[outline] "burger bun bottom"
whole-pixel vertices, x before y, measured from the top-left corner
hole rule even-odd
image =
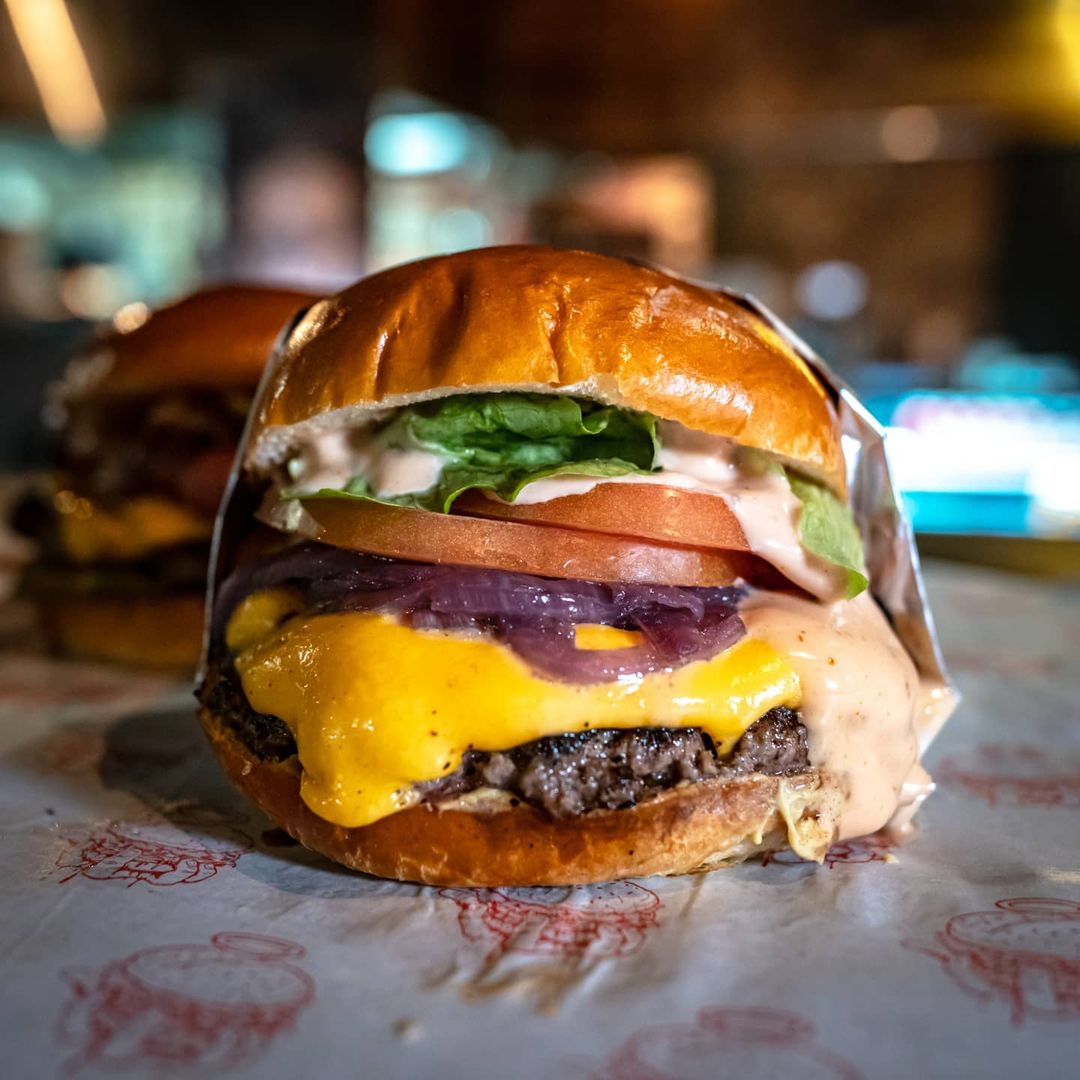
[[[813,771],[787,779],[756,774],[734,780],[690,783],[666,791],[631,809],[593,811],[577,818],[555,819],[529,805],[504,797],[466,807],[460,802],[438,808],[423,804],[399,811],[368,826],[351,828],[332,824],[313,813],[300,798],[301,767],[295,756],[280,762],[261,759],[247,749],[220,717],[203,708],[199,718],[229,779],[296,841],[340,864],[381,877],[441,886],[476,887],[552,886],[598,883],[622,878],[690,873],[742,860],[757,852],[787,847],[793,805],[797,816],[791,826],[820,860],[834,833],[818,810],[827,800],[823,779]],[[778,807],[788,805],[787,821]]]

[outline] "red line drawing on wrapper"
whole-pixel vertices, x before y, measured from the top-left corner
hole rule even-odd
[[[589,887],[537,889],[442,889],[439,894],[453,899],[459,907],[459,923],[463,937],[487,949],[485,959],[490,962],[510,952],[575,959],[588,955],[595,959],[628,955],[640,950],[646,934],[656,923],[661,900],[651,890],[632,882],[619,882]]]
[[[71,992],[58,1023],[61,1040],[79,1047],[64,1065],[68,1075],[93,1066],[107,1070],[137,1066],[157,1070],[224,1068],[248,1062],[263,1052],[271,1041],[290,1031],[316,995],[314,979],[290,961],[301,959],[306,951],[294,942],[258,934],[226,932],[213,935],[209,944],[160,946],[142,949],[99,970],[63,972]]]
[[[998,900],[993,911],[970,912],[952,917],[930,943],[905,941],[903,946],[935,958],[961,988],[984,1002],[998,1001],[1009,1004],[1011,1024],[1021,1028],[1028,1019],[1080,1020],[1080,903],[1056,898],[1019,898]]]
[[[619,1047],[598,1071],[589,1074],[589,1080],[696,1080],[721,1076],[744,1077],[789,1076],[807,1080],[859,1080],[861,1073],[848,1061],[816,1043],[814,1023],[793,1013],[775,1008],[752,1007],[709,1007],[701,1010],[693,1023],[671,1023],[642,1028]]]
[[[55,867],[65,875],[60,878],[61,885],[77,877],[98,881],[122,881],[129,887],[140,883],[160,887],[197,884],[213,877],[222,869],[235,868],[240,857],[252,850],[252,841],[238,829],[213,821],[203,821],[189,814],[167,822],[113,822],[80,839],[68,837],[69,849],[58,856]],[[186,833],[184,826],[196,826],[194,836]]]
[[[463,993],[467,996],[480,996],[513,988],[526,991],[542,1011],[556,1008],[564,996],[604,962],[636,955],[657,923],[661,902],[656,893],[638,883],[624,881],[602,885],[559,888],[503,889],[440,889],[440,895],[456,902],[460,932],[469,945],[465,972],[452,968],[449,976],[464,975]]]
[[[839,842],[832,845],[826,853],[823,864],[830,869],[839,864],[843,865],[876,862],[894,862],[893,850],[897,846],[893,838],[885,834],[875,834],[870,836]],[[774,863],[785,865],[804,865],[806,861],[789,849],[777,851],[766,851],[762,857],[762,866]]]
[[[1075,809],[1080,808],[1080,750],[1050,753],[1037,746],[985,744],[964,755],[955,755],[945,758],[935,770],[936,779],[945,786],[956,788],[968,795],[982,800],[991,806],[1039,806]]]

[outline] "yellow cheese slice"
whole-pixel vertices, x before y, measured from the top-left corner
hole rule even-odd
[[[346,613],[294,617],[267,633],[276,601],[239,608],[228,626],[227,639],[246,646],[234,659],[246,695],[254,710],[279,716],[295,734],[302,771],[302,798],[315,813],[334,824],[350,827],[367,825],[412,803],[411,785],[453,772],[467,749],[503,750],[546,736],[597,728],[700,727],[711,735],[722,753],[728,752],[747,727],[775,706],[799,704],[800,678],[775,649],[761,640],[745,639],[718,656],[672,670],[582,686],[539,677],[510,649],[488,637],[410,628],[380,613]]]
[[[143,496],[129,499],[114,510],[107,510],[69,491],[60,491],[53,499],[57,511],[61,542],[72,559],[77,562],[91,562],[106,558],[135,558],[153,549],[210,538],[213,524],[205,518],[167,499],[154,496]]]
[[[611,650],[636,646],[643,642],[645,635],[636,631],[630,631],[600,624],[580,624],[575,627],[575,647],[580,650]]]
[[[231,653],[237,653],[265,639],[287,616],[296,612],[302,606],[299,591],[286,587],[275,587],[250,594],[238,604],[229,621],[226,631],[226,644]]]

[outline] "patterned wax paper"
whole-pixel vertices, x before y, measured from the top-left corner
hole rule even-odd
[[[198,729],[189,689],[159,679],[11,654],[0,659],[0,1028],[4,1077],[125,1076],[544,1078],[631,1080],[702,1077],[1074,1077],[1080,1067],[1080,590],[993,572],[936,565],[926,575],[945,655],[966,700],[926,756],[940,789],[920,813],[918,833],[901,847],[882,836],[836,845],[820,868],[784,854],[707,875],[571,889],[435,889],[384,882],[336,868],[288,841],[225,783]]]

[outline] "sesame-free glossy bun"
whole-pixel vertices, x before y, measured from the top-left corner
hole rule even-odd
[[[460,392],[513,390],[569,393],[639,410],[778,455],[842,492],[844,481],[838,422],[829,395],[813,371],[780,334],[736,297],[625,261],[589,253],[511,245],[422,260],[384,271],[314,305],[294,327],[260,403],[249,460],[266,459],[266,445],[281,444],[281,429],[339,410],[366,412]]]
[[[152,393],[171,388],[240,387],[254,389],[278,335],[298,311],[318,299],[314,295],[290,289],[242,285],[223,285],[202,290],[151,312],[144,322],[125,332],[114,326],[97,339],[76,362],[90,363],[85,387],[73,386],[70,398]]]
[[[313,813],[300,798],[301,768],[296,756],[279,762],[263,760],[251,753],[220,718],[204,708],[199,716],[218,759],[229,779],[292,837],[310,849],[348,867],[386,878],[444,886],[538,886],[586,884],[657,874],[672,875],[705,870],[744,859],[758,851],[787,847],[790,834],[779,808],[785,802],[801,839],[801,853],[821,860],[834,834],[825,809],[832,798],[828,783],[813,771],[788,779],[755,774],[737,780],[690,783],[670,789],[629,809],[593,811],[570,819],[556,819],[528,805],[496,800],[493,806],[437,808],[421,805],[401,810],[364,827],[348,828],[330,823]]]

